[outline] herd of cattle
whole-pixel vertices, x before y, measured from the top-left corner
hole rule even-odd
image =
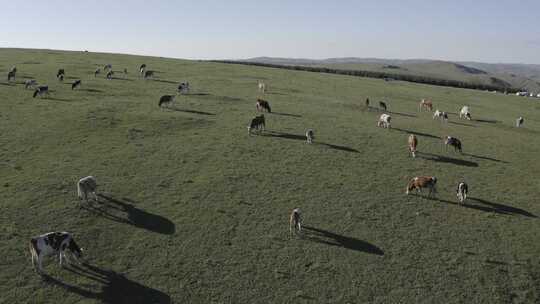
[[[70,263],[69,255],[78,261],[82,256],[82,249],[77,244],[71,234],[67,232],[51,232],[31,238],[30,243],[30,250],[33,266],[38,273],[42,273],[42,261],[45,256],[58,256],[61,264],[65,261]],[[407,195],[412,191],[421,192],[424,188],[429,190],[428,196],[436,194],[437,177],[431,176],[416,176],[409,181],[406,188]],[[77,192],[80,200],[89,201],[91,196],[98,202],[96,177],[88,176],[77,181]],[[377,126],[391,130],[391,116],[386,102],[380,101],[378,105],[380,110],[385,112],[378,117]],[[254,132],[260,134],[265,131],[265,117],[263,113],[252,118],[247,128],[249,136]],[[25,80],[25,89],[34,88],[33,97],[39,96],[41,97],[49,95],[49,89],[47,85],[38,85],[37,81],[33,79]],[[301,232],[302,220],[300,209],[295,207],[291,212],[289,226],[290,232]],[[465,203],[468,191],[468,185],[463,181],[458,183],[456,193],[458,200],[461,204]],[[462,144],[459,139],[451,136],[444,136],[443,141],[445,146],[451,146],[457,151],[462,152]],[[418,139],[413,133],[408,135],[408,149],[414,159],[417,153]],[[273,113],[268,101],[258,98],[255,105],[257,111],[262,112]],[[159,108],[167,107],[174,103],[176,95],[162,95],[158,103]],[[145,79],[154,76],[154,71],[148,70],[146,64],[142,64],[139,68],[140,76]],[[419,105],[420,110],[433,111],[433,102],[428,99],[422,99]],[[190,89],[189,82],[181,82],[177,89],[177,94],[188,94]],[[469,106],[462,106],[458,117],[472,120]],[[432,119],[440,118],[444,122],[448,121],[448,113],[436,109]],[[113,79],[114,72],[111,64],[106,64],[103,69],[106,73],[106,79]],[[312,144],[315,138],[313,129],[308,129],[305,134],[306,142]],[[15,80],[17,70],[14,66],[8,73],[8,83]],[[83,82],[79,78],[71,84],[72,90],[79,89]],[[56,76],[59,81],[63,81],[65,76],[65,69],[59,69]],[[258,88],[260,93],[264,94],[267,90],[267,85],[259,81]],[[516,121],[516,126],[521,127],[525,120],[520,116]],[[101,73],[101,67],[94,71],[94,77]],[[371,107],[369,98],[365,102],[366,108]],[[127,76],[127,69],[123,69],[124,75]]]

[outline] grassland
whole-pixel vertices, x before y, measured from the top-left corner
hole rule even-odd
[[[203,62],[108,54],[4,49],[0,51],[0,71],[6,71],[14,64],[18,70],[17,86],[0,81],[0,303],[464,303],[538,303],[540,299],[540,206],[538,200],[540,104],[527,99],[483,92],[343,76]],[[86,265],[62,270],[53,258],[45,261],[46,278],[33,273],[27,246],[30,236],[56,230],[70,231],[85,249]],[[265,97],[276,113],[267,115],[267,131],[264,136],[247,136],[246,124],[255,113],[258,80],[264,80],[270,89]],[[408,178],[426,174],[438,176],[439,195],[434,199],[403,194]],[[81,204],[76,197],[76,179],[90,174],[97,177],[102,195],[99,203]],[[363,108],[367,96],[373,101],[386,99],[393,118],[393,130],[376,128],[377,110]],[[159,96],[175,92],[177,82],[186,80],[192,85],[192,94],[178,98],[174,111],[157,108]],[[437,108],[454,113],[446,125],[431,119],[430,113],[418,111],[418,100],[430,96]],[[302,237],[288,237],[288,213],[294,206],[303,209],[306,231]],[[29,77],[52,88],[51,98],[33,99],[20,82]],[[129,77],[110,80],[92,76],[95,68],[110,63],[117,72],[128,67]],[[460,179],[469,182],[471,199],[464,207],[456,204],[455,187]],[[439,136],[457,136],[464,143],[464,155],[443,149]],[[409,132],[419,134],[419,158],[412,160],[407,153],[406,143]],[[155,80],[141,80],[134,71],[143,63],[158,72]],[[464,103],[471,106],[474,121],[458,121],[455,114]],[[308,146],[302,136],[307,128],[315,129],[316,143]],[[67,70],[65,83],[58,82],[55,77],[58,67]],[[82,89],[72,91],[69,82],[79,77],[83,81]],[[519,129],[512,126],[516,117],[525,116],[525,128]]]

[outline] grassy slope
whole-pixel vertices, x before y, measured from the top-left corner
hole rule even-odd
[[[54,89],[49,100],[35,99],[21,86],[0,85],[0,247],[2,251],[0,282],[0,303],[123,303],[173,302],[178,303],[284,303],[288,302],[461,303],[533,303],[540,300],[539,223],[540,206],[537,201],[540,106],[525,99],[481,92],[360,78],[242,66],[132,56],[0,49],[0,71],[16,63],[20,76],[33,77]],[[84,248],[90,266],[75,272],[60,269],[53,259],[45,260],[46,270],[52,277],[45,281],[32,272],[26,245],[30,236],[54,230],[71,230]],[[246,136],[247,120],[255,114],[256,80],[263,79],[270,85],[267,97],[276,112],[298,116],[267,114],[267,127],[279,136]],[[442,125],[417,110],[417,101],[430,96],[439,109],[456,113],[462,104],[470,104],[475,122],[461,121]],[[115,200],[94,204],[93,212],[80,207],[74,190],[77,178],[91,174],[96,176],[102,192]],[[439,177],[439,201],[403,195],[409,177],[429,173]],[[362,104],[367,95],[373,100],[385,99],[393,113],[393,131],[375,128],[377,111],[364,111]],[[179,98],[176,111],[161,111],[156,106],[160,94],[174,93],[176,81],[189,80],[196,94]],[[306,225],[314,228],[302,238],[288,239],[288,212],[297,205],[304,211]],[[117,71],[126,67],[132,72],[126,80],[93,79],[94,68],[110,62]],[[460,179],[468,180],[473,198],[465,208],[455,205],[454,187]],[[465,156],[444,151],[438,137],[449,134],[463,139]],[[57,68],[64,67],[68,76],[83,79],[82,91],[74,91],[54,78]],[[407,129],[419,133],[421,157],[411,160],[406,152]],[[133,73],[142,62],[158,72],[159,81],[141,81]],[[307,128],[315,128],[317,144],[309,146],[300,138]],[[512,128],[513,120],[520,115],[526,116],[525,129]]]

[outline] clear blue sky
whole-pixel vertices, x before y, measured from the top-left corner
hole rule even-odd
[[[244,58],[260,56],[313,58],[344,57],[416,58],[494,62],[540,63],[540,0],[513,1],[503,0],[455,0],[352,1],[344,0],[307,1],[303,0],[232,1],[193,0],[189,1],[151,0],[144,1],[92,0],[65,1],[1,0],[0,47],[44,48],[128,53],[172,57],[203,59]]]

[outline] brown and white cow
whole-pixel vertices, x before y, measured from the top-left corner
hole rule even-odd
[[[296,233],[300,233],[302,229],[302,220],[300,210],[299,208],[294,208],[290,214],[289,223],[290,234]]]
[[[409,150],[412,155],[413,158],[415,158],[416,154],[418,141],[417,137],[413,134],[410,134],[408,138],[408,144]]]
[[[29,246],[33,268],[39,273],[43,273],[43,268],[42,266],[43,258],[49,256],[55,256],[59,257],[61,267],[65,258],[67,263],[71,263],[68,257],[68,253],[78,261],[82,256],[83,249],[79,247],[70,233],[66,232],[51,232],[31,238]],[[36,261],[37,263],[37,270],[36,267]]]
[[[433,107],[432,101],[428,99],[422,99],[420,102],[420,109],[426,109],[430,111],[432,111]]]
[[[415,177],[409,181],[408,186],[407,184],[406,194],[408,195],[412,190],[416,190],[417,193],[422,191],[423,188],[428,188],[429,190],[429,196],[436,193],[436,185],[437,181],[436,177],[432,176],[418,176],[420,177]]]

